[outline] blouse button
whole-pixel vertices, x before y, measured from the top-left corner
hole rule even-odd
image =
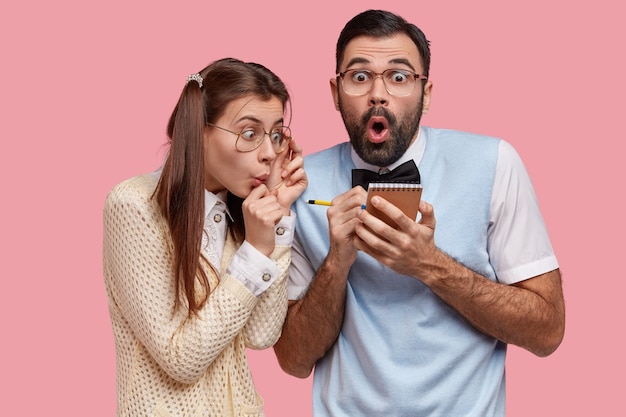
[[[220,214],[215,214],[213,218],[214,222],[216,223],[220,223],[222,219],[222,215]]]
[[[282,227],[278,227],[276,230],[276,234],[280,236],[284,235],[285,231],[286,230]]]
[[[271,274],[267,272],[265,272],[262,276],[263,281],[267,282],[268,281],[271,279]]]

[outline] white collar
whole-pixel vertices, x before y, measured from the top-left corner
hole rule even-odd
[[[205,205],[205,217],[209,215],[212,210],[218,206],[220,210],[225,212],[229,217],[232,222],[232,216],[231,216],[226,203],[227,195],[227,191],[222,191],[216,194],[212,193],[205,189],[204,191]]]

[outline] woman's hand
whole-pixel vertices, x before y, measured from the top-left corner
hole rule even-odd
[[[304,167],[304,161],[302,155],[302,149],[292,138],[287,149],[279,154],[273,163],[267,183],[270,190],[277,198],[277,200],[283,210],[283,215],[289,215],[291,206],[307,187],[308,181]]]
[[[252,190],[242,203],[242,210],[244,219],[246,240],[260,252],[268,256],[274,251],[275,243],[274,226],[280,221],[283,216],[283,210],[276,197],[265,185],[260,185]]]

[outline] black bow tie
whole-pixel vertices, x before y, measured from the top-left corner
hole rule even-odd
[[[360,185],[367,190],[370,182],[408,182],[421,183],[419,171],[414,161],[410,160],[400,165],[393,170],[381,173],[382,170],[376,172],[364,169],[352,169],[352,186]]]

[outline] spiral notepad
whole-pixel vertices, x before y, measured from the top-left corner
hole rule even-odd
[[[417,219],[418,207],[421,199],[422,189],[421,184],[413,183],[376,183],[374,182],[369,184],[366,206],[366,210],[392,227],[397,227],[396,223],[387,216],[375,208],[369,203],[372,197],[378,195],[401,209],[407,216],[413,220]]]

